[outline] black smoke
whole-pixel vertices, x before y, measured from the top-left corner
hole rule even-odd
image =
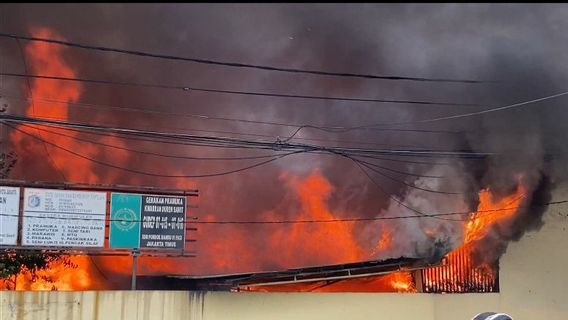
[[[413,121],[507,105],[562,92],[567,79],[566,35],[568,7],[564,5],[454,4],[423,5],[269,4],[254,5],[184,4],[141,4],[0,5],[1,31],[27,35],[32,27],[48,27],[69,41],[169,54],[238,62],[345,72],[496,81],[483,84],[474,84],[390,81],[287,74],[166,61],[68,48],[65,58],[78,73],[78,77],[252,91],[315,95],[426,100],[478,104],[484,107],[410,105],[283,99],[222,95],[180,91],[85,85],[81,100],[90,103],[151,109],[166,112],[202,114],[256,120],[336,126],[353,126],[387,122]],[[532,194],[527,196],[533,203],[546,202],[551,192],[550,178],[559,184],[566,176],[566,97],[484,115],[403,127],[418,129],[457,131],[461,133],[407,133],[367,130],[333,134],[306,129],[298,137],[335,140],[331,142],[304,141],[300,142],[382,148],[415,148],[496,153],[484,160],[442,160],[436,165],[412,164],[374,159],[380,165],[417,174],[436,172],[446,177],[437,181],[393,174],[408,183],[426,184],[440,190],[456,190],[464,194],[459,196],[424,193],[373,173],[374,178],[390,195],[383,194],[349,159],[320,155],[299,155],[235,175],[199,180],[172,180],[133,175],[94,165],[99,179],[105,183],[153,185],[163,187],[197,187],[201,190],[199,215],[211,214],[218,220],[255,220],[271,209],[280,213],[282,219],[294,219],[299,206],[294,194],[279,178],[284,171],[302,177],[317,167],[335,188],[328,206],[341,217],[415,214],[393,203],[391,196],[432,212],[475,210],[480,189],[489,188],[498,196],[506,196],[517,188],[519,174]],[[285,137],[293,133],[293,128],[171,117],[71,107],[70,118],[74,121],[171,131],[201,130],[230,131]],[[382,228],[395,228],[401,245],[387,255],[422,255],[440,241],[456,245],[460,240],[460,223],[422,219],[415,223],[357,224],[356,237],[363,246],[372,247],[380,237]],[[242,166],[247,163],[167,160],[131,154],[124,165],[158,173],[191,173],[216,172]],[[518,240],[525,231],[539,229],[545,207],[531,207],[497,234],[502,235],[495,250],[499,257],[509,240]],[[30,155],[20,155],[12,178],[43,180],[61,180],[53,166]],[[261,256],[258,268],[278,267],[263,240],[272,232],[259,226],[245,231],[250,250]],[[211,227],[196,248],[204,254],[197,272],[206,273],[215,253],[208,251],[207,243],[230,237],[232,229]],[[4,71],[23,72],[21,58],[14,40],[0,39]],[[162,146],[159,151],[192,155],[243,155],[242,151],[223,151],[202,148]],[[5,77],[3,89],[25,94],[25,84],[20,80]],[[154,150],[155,144],[130,141],[129,147]],[[98,157],[112,163],[114,154],[101,147]],[[240,256],[234,253],[232,270],[244,270]],[[24,110],[22,102],[11,101],[11,113]],[[426,226],[437,232],[435,236],[425,235],[421,230]]]

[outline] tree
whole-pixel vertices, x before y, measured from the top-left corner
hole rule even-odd
[[[49,269],[53,263],[61,263],[70,268],[76,268],[77,266],[67,257],[62,256],[57,252],[33,251],[25,252],[21,252],[11,249],[5,249],[0,252],[0,280],[4,287],[3,289],[12,290],[16,290],[17,277],[20,275],[27,274],[31,276],[31,280],[34,281],[40,279],[47,282],[53,282],[50,277],[40,275],[38,271]]]
[[[0,179],[4,179],[8,178],[9,174],[9,173],[16,163],[17,161],[17,157],[15,153],[14,152],[11,152],[7,153],[0,153]]]

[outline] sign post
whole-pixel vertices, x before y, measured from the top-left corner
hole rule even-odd
[[[136,291],[136,284],[138,260],[140,249],[171,249],[184,250],[185,244],[185,238],[186,196],[149,195],[135,194],[111,193],[109,245],[112,248],[127,248],[132,249],[132,268],[131,289]]]
[[[133,249],[132,252],[133,261],[132,266],[132,271],[131,286],[131,290],[136,290],[137,270],[137,260],[140,253],[138,249]]]

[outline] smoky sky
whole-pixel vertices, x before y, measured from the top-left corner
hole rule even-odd
[[[472,4],[356,4],[141,4],[9,5],[0,5],[1,32],[29,34],[31,27],[48,27],[69,41],[175,55],[274,66],[357,73],[492,81],[480,84],[375,80],[292,74],[169,61],[76,49],[65,49],[65,60],[77,71],[77,77],[234,90],[313,95],[435,101],[474,104],[479,106],[440,106],[308,100],[245,96],[84,84],[80,101],[89,103],[267,121],[332,126],[350,126],[418,120],[481,110],[548,96],[564,91],[568,73],[568,5]],[[417,174],[438,172],[445,178],[424,182],[415,177],[391,174],[408,183],[425,183],[441,190],[459,190],[460,196],[423,193],[376,174],[372,175],[388,194],[383,194],[350,160],[328,155],[297,155],[235,175],[187,181],[136,176],[96,165],[92,166],[102,182],[170,187],[191,185],[200,189],[199,214],[211,214],[220,220],[259,218],[264,211],[277,210],[283,218],[294,218],[299,205],[280,176],[285,171],[304,177],[317,168],[335,187],[328,204],[337,215],[367,217],[389,214],[394,205],[390,198],[416,200],[433,212],[457,210],[464,202],[469,209],[475,208],[478,190],[489,187],[499,196],[512,192],[521,173],[529,191],[539,190],[537,198],[542,199],[542,180],[561,181],[565,178],[567,98],[561,98],[480,116],[399,127],[418,129],[460,131],[456,134],[362,130],[336,134],[307,129],[300,131],[299,138],[335,140],[331,141],[296,140],[304,143],[366,147],[489,152],[498,154],[483,160],[447,160],[449,165],[436,166],[388,161],[374,161],[380,165]],[[180,132],[190,130],[226,131],[286,137],[295,129],[238,123],[71,107],[69,116],[72,121]],[[128,166],[157,173],[208,173],[241,167],[248,162],[221,163],[158,159],[132,154],[127,161]],[[52,165],[22,154],[11,178],[46,180],[62,180]],[[0,39],[3,71],[23,72],[22,59],[14,40]],[[163,146],[161,151],[194,155],[248,155],[262,152],[227,151],[200,148]],[[251,250],[262,255],[268,250],[261,240],[269,236],[270,229],[252,228],[245,231]],[[373,224],[356,226],[358,242],[375,243],[380,236]],[[25,94],[25,82],[5,77],[3,91]],[[505,242],[525,232],[524,220],[515,222]],[[424,238],[413,238],[414,227],[401,226],[399,232],[410,235],[409,249]],[[454,233],[455,225],[436,221],[441,232]],[[112,152],[101,148],[97,158],[112,163]],[[11,101],[10,113],[23,112],[24,103]],[[536,210],[529,226],[537,226],[543,210]],[[212,228],[209,234],[222,238],[231,232]],[[265,253],[261,265],[272,268],[275,264]],[[151,143],[130,143],[130,147],[152,149]],[[399,207],[397,214],[412,214]],[[452,235],[442,234],[432,242]],[[206,252],[205,244],[196,246]]]

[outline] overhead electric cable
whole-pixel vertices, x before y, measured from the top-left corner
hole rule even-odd
[[[321,96],[294,94],[287,94],[268,92],[245,91],[205,88],[190,86],[157,84],[119,81],[104,80],[84,78],[67,77],[48,75],[37,75],[3,72],[0,76],[4,76],[26,78],[31,78],[47,80],[67,81],[97,84],[149,88],[179,90],[189,92],[199,92],[225,94],[242,95],[300,99],[353,102],[369,102],[384,103],[401,104],[418,105],[441,106],[479,107],[483,105],[465,103],[445,102],[414,100],[367,98],[343,97]]]
[[[203,160],[212,161],[217,160],[221,161],[240,160],[247,160],[271,158],[275,157],[275,154],[255,156],[225,157],[200,157],[166,154],[157,152],[147,151],[129,148],[92,140],[82,138],[42,128],[35,127],[35,125],[21,124],[21,126],[35,129],[55,135],[66,137],[73,140],[80,141],[96,145],[145,155],[174,159],[193,160]],[[363,163],[377,167],[385,170],[403,175],[424,178],[445,178],[442,176],[437,176],[421,174],[417,174],[410,172],[398,170],[372,163],[360,160],[357,160]],[[66,128],[59,128],[62,129]]]
[[[222,66],[227,67],[256,69],[260,70],[302,74],[307,74],[328,76],[372,79],[395,80],[402,80],[426,82],[477,83],[484,83],[489,81],[466,79],[435,78],[402,76],[367,74],[343,72],[335,72],[319,70],[292,68],[285,68],[266,65],[242,63],[190,57],[186,57],[163,54],[116,48],[83,44],[75,42],[39,37],[26,36],[2,32],[0,37],[48,43],[84,49],[132,55],[137,56],[170,60],[191,62],[203,64]]]
[[[464,193],[459,192],[455,192],[445,191],[435,190],[421,187],[411,184],[399,179],[397,179],[383,172],[378,169],[361,162],[358,161],[360,160],[354,160],[370,170],[390,180],[406,186],[410,188],[420,190],[426,192],[439,194],[450,195],[460,195]]]
[[[211,221],[189,220],[184,221],[185,224],[193,224],[228,225],[263,225],[286,224],[304,224],[327,223],[359,222],[370,221],[392,220],[424,218],[431,218],[460,215],[465,215],[473,213],[469,211],[463,211],[461,212],[433,213],[424,215],[408,215],[380,217],[360,218],[315,219],[297,220],[258,220],[240,221],[236,220],[218,221]],[[473,212],[480,213],[489,213],[481,217],[504,211],[515,210],[525,208],[541,207],[568,203],[568,199],[543,203],[534,203],[529,205],[495,209],[479,210]],[[139,219],[111,219],[67,217],[44,216],[42,217],[30,217],[28,218],[43,219],[72,220],[91,221],[107,221],[111,222],[115,221],[124,222],[143,222]],[[9,217],[19,217],[15,214],[10,214],[0,213],[0,216]],[[470,221],[470,217],[460,221]]]
[[[251,147],[260,149],[285,150],[313,148],[315,150],[331,150],[348,154],[360,154],[383,155],[412,156],[438,158],[440,157],[463,158],[477,158],[482,159],[496,153],[472,152],[450,151],[428,150],[404,150],[382,149],[347,148],[333,147],[325,147],[302,144],[295,144],[265,141],[255,141],[222,137],[190,135],[191,134],[151,131],[144,131],[133,129],[101,126],[65,121],[56,121],[43,119],[9,115],[0,115],[0,120],[18,123],[32,123],[86,129],[98,130],[123,134],[130,134],[135,135],[187,140],[189,139],[195,142],[200,142],[204,145],[222,146]]]
[[[568,91],[560,93],[526,101],[508,105],[488,109],[474,112],[470,112],[441,117],[431,118],[413,121],[397,122],[389,122],[347,127],[338,127],[336,128],[328,127],[325,129],[339,133],[353,131],[353,130],[374,129],[395,126],[417,124],[424,124],[447,120],[469,117],[505,110],[516,108],[539,102],[548,100],[568,95]],[[303,129],[307,128],[318,129],[318,128],[311,125],[306,125],[297,128],[287,139],[290,139],[294,137]]]
[[[102,161],[89,157],[83,155],[66,148],[54,143],[38,137],[32,134],[6,123],[7,126],[40,141],[51,145],[58,149],[61,149],[78,157],[100,165],[132,173],[148,176],[164,178],[203,178],[214,177],[237,173],[264,165],[290,155],[301,153],[307,151],[295,151],[284,154],[277,155],[270,159],[247,166],[232,170],[208,174],[190,175],[174,175],[160,174],[137,170]]]
[[[227,157],[200,157],[179,155],[175,155],[167,154],[156,152],[140,150],[109,144],[103,142],[95,141],[74,136],[42,128],[35,127],[35,125],[21,124],[21,126],[33,128],[47,133],[61,136],[69,138],[75,140],[85,142],[92,144],[116,149],[135,153],[154,156],[167,158],[178,159],[200,160],[215,161],[247,160],[261,159],[266,158],[272,158],[278,155],[276,154],[253,156]],[[58,128],[65,130],[72,130],[74,129]],[[80,132],[79,129],[75,131]],[[105,135],[108,137],[109,135]]]
[[[112,106],[101,104],[74,102],[65,101],[53,99],[42,99],[35,97],[35,101],[61,104],[81,107],[116,110],[124,112],[136,112],[161,115],[166,116],[194,118],[200,120],[213,120],[266,125],[287,127],[296,128],[311,128],[326,132],[341,133],[340,129],[349,127],[335,126],[321,126],[310,124],[300,124],[272,121],[254,120],[215,116],[200,114],[196,114],[173,112],[169,112],[139,108],[118,106]],[[404,132],[431,133],[463,134],[465,131],[434,130],[422,129],[388,128],[363,128],[361,129],[368,130]],[[10,98],[22,100],[29,100],[24,98],[12,95],[8,95],[4,94],[3,96]],[[293,138],[301,140],[305,138]]]
[[[379,191],[385,195],[390,199],[401,206],[423,217],[430,217],[439,219],[443,220],[454,221],[463,221],[459,219],[445,218],[441,216],[429,214],[423,212],[405,203],[386,191],[380,184],[375,181],[367,171],[363,168],[361,164],[352,158],[347,158],[354,162],[357,166],[365,175]]]

